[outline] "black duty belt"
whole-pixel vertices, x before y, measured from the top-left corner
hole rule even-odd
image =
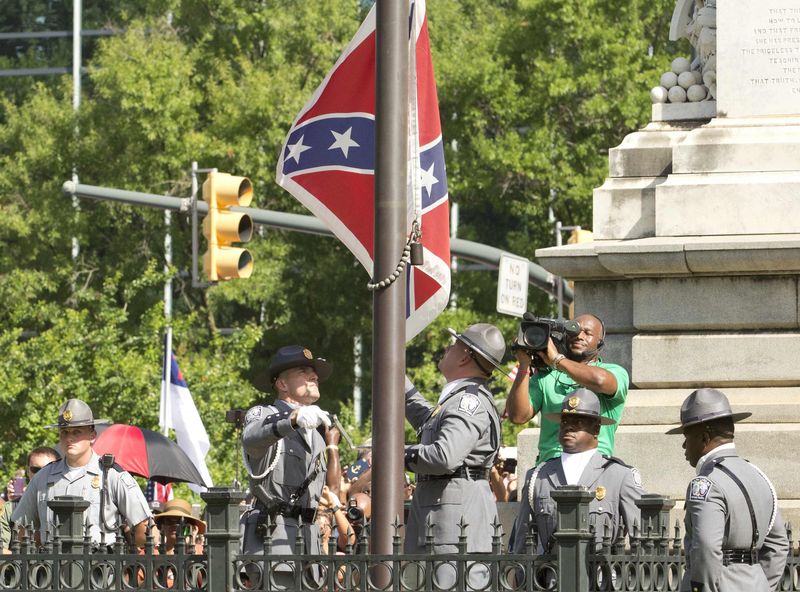
[[[473,480],[489,480],[489,469],[478,467],[462,467],[452,473],[441,475],[416,475],[417,482],[421,482],[437,480],[448,480],[458,478],[463,478]]]
[[[316,516],[316,508],[303,508],[299,506],[292,505],[285,502],[280,502],[267,508],[267,513],[273,516],[278,515],[293,519],[302,518],[303,522],[309,524],[315,520]]]
[[[731,564],[742,564],[755,565],[759,563],[757,551],[749,549],[723,549],[722,554],[722,561],[724,566],[727,566]]]

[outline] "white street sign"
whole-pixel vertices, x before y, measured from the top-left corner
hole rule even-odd
[[[499,313],[522,317],[527,309],[527,302],[529,271],[529,263],[527,259],[507,254],[502,254],[500,260],[497,293],[497,304],[496,308]]]

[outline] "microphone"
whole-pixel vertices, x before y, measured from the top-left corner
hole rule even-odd
[[[597,355],[604,345],[604,340],[600,339],[596,348],[592,350],[585,351],[574,357],[580,358],[575,361],[583,361],[591,358]],[[570,357],[571,351],[566,357]]]

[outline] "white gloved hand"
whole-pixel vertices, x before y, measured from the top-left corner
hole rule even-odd
[[[295,419],[296,425],[300,428],[315,428],[324,423],[327,427],[331,427],[331,421],[328,414],[316,405],[298,407]]]

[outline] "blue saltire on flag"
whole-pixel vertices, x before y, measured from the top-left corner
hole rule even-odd
[[[372,276],[373,270],[374,220],[375,116],[375,6],[337,62],[299,114],[288,133],[277,164],[277,182],[320,218],[354,254]],[[411,267],[405,276],[407,301],[406,341],[412,339],[444,309],[449,298],[450,278],[449,208],[443,146],[424,0],[410,1],[409,85],[409,145],[407,185],[407,231],[409,235],[415,218],[420,224],[425,265]]]

